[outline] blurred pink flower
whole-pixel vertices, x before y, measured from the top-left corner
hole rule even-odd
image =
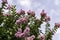
[[[24,34],[23,32],[22,34],[22,29],[20,28],[18,28],[18,30],[16,34],[14,35],[18,38],[19,38],[23,36]]]
[[[30,10],[26,13],[29,15],[35,16],[35,12],[31,10]]]
[[[45,22],[51,21],[50,20],[50,16],[46,16],[45,18]]]
[[[18,15],[25,14],[25,11],[21,9],[22,10],[17,11],[17,13]]]
[[[24,34],[24,33],[17,32],[15,35],[17,38],[21,38]]]
[[[29,37],[28,36],[26,40],[34,40],[35,36],[33,35]]]
[[[24,33],[25,38],[26,37],[29,36],[30,30],[30,29],[31,28],[27,27],[26,28],[23,33]]]
[[[22,21],[26,23],[28,22],[28,17],[24,17]]]
[[[45,40],[45,35],[43,34],[39,35],[38,34],[38,39]]]
[[[22,18],[17,20],[16,19],[16,24],[20,25],[22,22]]]
[[[55,27],[56,25],[59,29],[60,26],[60,23],[55,23]]]
[[[44,16],[45,18],[46,14],[44,10],[42,10],[41,15],[43,18]]]
[[[2,0],[2,2],[7,3],[8,3],[7,0]]]

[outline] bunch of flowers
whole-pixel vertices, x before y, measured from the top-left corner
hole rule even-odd
[[[30,10],[26,12],[23,10],[22,9],[18,11],[17,12],[15,7],[17,6],[9,5],[7,1],[8,0],[2,0],[2,4],[1,2],[2,6],[0,9],[0,40],[52,40],[52,34],[53,36],[56,31],[56,29],[60,27],[60,23],[55,23],[55,24],[54,28],[50,29],[50,26],[49,21],[51,20],[50,15],[49,17],[43,9],[40,14],[41,16],[38,20],[35,16],[35,12],[31,10]],[[42,25],[44,21],[46,24],[45,32],[44,34],[41,29],[40,32],[38,28],[41,28],[41,23]],[[8,10],[8,12],[6,12],[2,9]],[[27,14],[27,15],[26,16],[26,14]]]

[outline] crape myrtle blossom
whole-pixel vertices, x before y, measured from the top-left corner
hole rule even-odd
[[[45,40],[45,34],[40,34],[42,35],[38,35],[38,39]]]
[[[46,16],[44,21],[46,22],[50,21],[50,16]]]
[[[21,9],[17,11],[17,13],[18,15],[25,14],[25,11]]]
[[[45,11],[43,10],[42,10],[40,15],[42,16],[40,17],[45,17],[46,15]]]
[[[22,23],[27,23],[28,21],[28,17],[25,17],[21,18],[17,20],[16,19],[16,24],[20,25]]]
[[[2,3],[8,3],[7,0],[2,0]]]
[[[35,36],[33,35],[31,36],[26,38],[26,40],[34,40]]]
[[[31,10],[30,10],[26,13],[29,15],[35,16],[35,12]]]
[[[20,28],[18,28],[18,30],[16,34],[14,35],[18,38],[21,38],[22,37],[24,33],[22,33],[22,29]]]
[[[24,36],[27,37],[31,34],[28,33],[30,33],[30,29],[31,28],[27,27],[26,28],[23,33],[24,33]]]
[[[55,23],[55,27],[56,25],[59,29],[60,26],[60,23]]]
[[[17,34],[16,32],[15,35],[17,38],[25,37],[28,37],[30,32],[30,28],[28,27],[26,27],[26,28],[23,33],[21,28],[18,28]]]

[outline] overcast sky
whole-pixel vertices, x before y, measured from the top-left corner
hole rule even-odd
[[[36,15],[39,19],[40,13],[42,9],[45,9],[46,12],[47,12],[48,15],[51,16],[51,21],[50,20],[51,28],[53,27],[55,22],[60,22],[60,0],[8,0],[8,2],[9,4],[13,4],[16,5],[16,7],[18,11],[19,9],[23,9],[27,11],[31,9],[31,10],[34,10],[36,12]],[[53,37],[53,40],[60,40],[60,27],[57,32],[55,33],[55,36]],[[42,25],[42,26],[44,26]],[[1,1],[1,0],[0,0]],[[1,3],[1,2],[0,2]]]

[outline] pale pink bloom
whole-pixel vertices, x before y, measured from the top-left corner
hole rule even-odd
[[[16,19],[16,24],[20,25],[22,23],[22,19],[18,19],[17,21]]]
[[[18,39],[19,38],[23,37],[24,33],[17,32],[15,35]]]
[[[28,36],[26,40],[34,40],[35,36],[33,35],[29,37]]]
[[[41,38],[43,40],[45,39],[45,35],[43,34],[42,33]]]
[[[25,38],[26,37],[29,36],[30,30],[30,29],[31,28],[27,27],[26,28],[23,33],[24,33]]]
[[[38,34],[38,39],[44,40],[45,39],[45,35],[43,34],[39,35]]]
[[[50,20],[50,16],[46,16],[45,18],[45,22],[51,21]]]
[[[2,2],[7,3],[7,0],[2,0]]]
[[[44,10],[42,10],[41,15],[43,18],[44,16],[45,18],[46,14]]]
[[[17,13],[18,15],[25,14],[25,11],[21,9],[22,10],[17,11]]]
[[[27,39],[25,40],[31,40],[31,37],[27,37]]]
[[[35,37],[36,36],[32,35],[31,38],[34,39]]]
[[[55,27],[56,26],[60,27],[60,23],[55,23]]]
[[[28,17],[21,18],[24,19],[22,21],[26,23],[28,22]]]
[[[29,15],[35,16],[35,12],[31,10],[30,10],[26,13]]]

